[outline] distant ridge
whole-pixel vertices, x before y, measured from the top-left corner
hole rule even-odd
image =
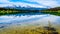
[[[14,10],[12,9],[19,10],[50,10],[55,11],[60,10],[60,7],[48,8],[39,8],[33,7],[27,6],[29,7],[23,7],[14,5],[12,6],[0,7],[0,10],[6,10],[10,9]]]
[[[24,7],[13,5],[14,6],[10,6],[0,7],[0,9],[11,9],[22,10],[43,10],[48,8],[44,8],[40,7],[42,8],[34,7],[29,7],[31,6]]]
[[[53,8],[49,8],[48,10],[56,11],[60,10],[60,7],[57,7]]]

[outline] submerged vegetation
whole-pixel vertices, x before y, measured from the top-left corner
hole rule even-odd
[[[15,27],[16,26],[13,27],[0,30],[0,34],[60,34],[60,31],[56,30],[56,28],[52,27],[50,23],[49,22],[48,26],[23,26],[17,27],[19,26]]]

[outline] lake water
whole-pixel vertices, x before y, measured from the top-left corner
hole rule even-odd
[[[37,13],[31,14],[32,13],[28,14],[19,14],[7,15],[0,16],[0,28],[3,28],[3,26],[7,27],[8,26],[14,26],[12,25],[16,26],[15,25],[19,26],[19,25],[24,26],[28,26],[31,25],[29,26],[33,25],[37,26],[40,25],[47,26],[49,21],[52,25],[53,26],[59,26],[60,28],[59,24],[60,26],[60,16],[59,16],[48,14]]]

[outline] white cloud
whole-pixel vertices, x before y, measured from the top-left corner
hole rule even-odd
[[[56,6],[60,6],[60,5],[59,5],[57,0],[29,0],[27,1],[36,2],[45,6],[56,7]]]
[[[42,7],[47,8],[45,6],[34,4],[25,3],[21,2],[14,2],[16,3],[12,2],[11,2],[4,4],[0,4],[0,7],[9,6],[15,6],[13,5],[24,7],[37,7],[44,8]]]
[[[12,6],[14,5],[12,4],[0,4],[0,7]]]
[[[16,2],[12,4],[17,5],[21,5],[21,7],[25,7],[23,6],[28,7],[30,6],[31,7],[42,7],[40,8],[44,7],[45,8],[44,6],[35,4],[24,3],[20,2],[18,2],[20,3]]]
[[[23,6],[28,7],[26,6],[37,7],[42,7],[46,8],[46,6],[53,7],[60,6],[60,5],[57,0],[27,0],[25,1],[33,2],[37,2],[39,4],[31,4],[23,2],[11,2],[8,0],[0,0],[0,3],[6,3],[4,4],[0,4],[0,8],[2,6],[6,6],[10,5],[8,6],[12,5],[11,6],[15,5],[19,6],[20,4],[23,8]]]
[[[0,0],[1,3],[8,3],[10,1],[6,0]]]

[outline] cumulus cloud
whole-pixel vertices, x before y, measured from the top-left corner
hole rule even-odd
[[[30,7],[40,7],[41,8],[43,7],[43,8],[46,8],[46,7],[56,7],[56,6],[60,6],[59,0],[24,0],[22,1],[20,0],[19,1],[17,0],[14,2],[14,0],[10,1],[9,0],[0,0],[0,3],[3,3],[3,4],[0,4],[0,8],[1,6],[8,6],[9,5],[10,6],[10,5],[13,6],[13,5],[17,5],[18,7],[19,5],[23,7],[31,6]],[[17,1],[17,2],[16,1]],[[24,1],[25,1],[25,2]],[[36,3],[35,3],[36,2]]]
[[[60,0],[29,0],[27,1],[36,2],[45,6],[56,7],[56,6],[60,6],[60,4],[57,2]]]
[[[0,3],[8,3],[10,1],[6,0],[0,0]]]

